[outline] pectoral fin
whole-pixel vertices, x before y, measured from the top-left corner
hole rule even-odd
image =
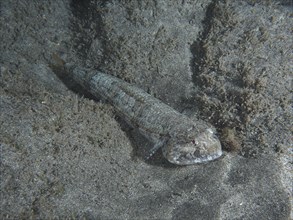
[[[157,151],[158,150],[166,143],[166,139],[158,139],[155,143],[151,150],[149,152],[148,156],[146,158],[147,160],[151,158]]]

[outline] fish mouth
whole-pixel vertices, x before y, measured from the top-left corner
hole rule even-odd
[[[207,155],[203,155],[196,157],[192,157],[187,154],[188,155],[181,155],[177,157],[167,158],[168,161],[174,164],[179,165],[189,165],[203,163],[215,160],[222,156],[222,151],[220,151],[214,154]]]
[[[180,142],[176,142],[175,140],[171,140],[163,149],[163,154],[166,159],[170,162],[174,164],[181,165],[189,165],[193,164],[202,163],[214,160],[222,156],[222,152],[221,145],[219,139],[215,136],[213,131],[210,129],[206,129],[206,130],[194,138],[190,141],[184,143]]]

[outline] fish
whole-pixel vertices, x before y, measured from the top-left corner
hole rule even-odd
[[[212,161],[222,156],[222,151],[221,144],[216,134],[215,128],[208,123],[202,120],[195,120],[177,111],[171,107],[138,87],[112,75],[103,73],[101,71],[68,64],[66,70],[70,77],[95,97],[108,101],[114,108],[118,115],[124,119],[128,124],[137,129],[143,135],[154,144],[149,156],[154,154],[158,149],[162,148],[163,157],[173,164],[180,165],[190,165]]]

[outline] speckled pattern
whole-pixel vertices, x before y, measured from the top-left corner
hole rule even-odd
[[[0,219],[124,219],[249,220],[284,220],[293,219],[290,215],[292,196],[292,78],[292,22],[292,1],[239,0],[235,1],[189,0],[130,0],[85,0],[7,1],[0,3],[0,166]],[[168,162],[159,152],[149,159],[145,159],[143,149],[151,148],[151,144],[136,129],[124,128],[112,106],[106,102],[100,102],[74,85],[72,77],[65,82],[58,78],[52,57],[61,57],[60,65],[73,62],[78,66],[102,71],[131,83],[192,119],[201,118],[215,127],[225,153],[220,159],[190,166],[178,166]]]
[[[154,142],[153,152],[162,147],[164,157],[170,162],[179,165],[188,165],[196,163],[200,163],[210,161],[216,159],[222,155],[221,145],[219,140],[214,133],[214,128],[210,125],[200,120],[195,121],[178,112],[162,102],[140,89],[116,77],[96,71],[92,71],[78,67],[68,67],[69,74],[94,96],[103,98],[110,102],[121,116],[130,124],[141,132],[145,136]]]

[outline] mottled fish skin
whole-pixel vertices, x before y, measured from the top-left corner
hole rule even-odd
[[[94,70],[90,70],[78,67],[68,67],[69,74],[72,74],[73,79],[79,83],[93,95],[104,99],[114,106],[117,112],[131,125],[139,129],[140,132],[155,143],[154,151],[161,147],[165,158],[171,163],[179,165],[186,165],[207,162],[219,158],[222,154],[221,145],[218,138],[214,135],[214,128],[210,125],[203,121],[197,120],[195,121],[180,113],[144,91],[116,77]]]

